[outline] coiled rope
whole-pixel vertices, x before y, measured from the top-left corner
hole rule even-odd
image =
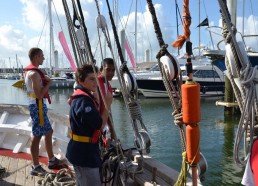
[[[38,181],[38,185],[43,186],[75,186],[76,184],[75,177],[75,173],[72,171],[68,169],[62,169],[55,173],[47,173],[44,178]]]
[[[229,75],[229,79],[231,83],[239,105],[240,110],[242,114],[240,119],[234,144],[234,162],[241,167],[245,166],[246,163],[245,158],[240,158],[239,152],[240,152],[241,141],[242,141],[244,137],[244,146],[245,156],[250,152],[253,141],[257,137],[258,133],[254,129],[258,127],[257,122],[257,108],[256,85],[258,80],[255,76],[257,71],[257,66],[253,67],[252,68],[248,58],[243,57],[247,55],[245,51],[242,51],[235,38],[236,30],[235,26],[231,23],[230,16],[225,0],[219,0],[219,4],[221,9],[221,13],[224,26],[223,29],[223,34],[226,44],[230,44],[231,50],[233,54],[234,61],[235,70],[236,68],[237,77],[240,81],[240,86],[237,86],[232,72],[229,63],[228,59],[226,59],[226,65]],[[248,146],[248,148],[245,147]]]

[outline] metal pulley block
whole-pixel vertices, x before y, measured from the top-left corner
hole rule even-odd
[[[197,165],[197,174],[201,182],[205,180],[205,173],[207,172],[208,168],[208,164],[206,159],[202,153],[200,151],[200,160],[198,164]],[[189,171],[190,175],[192,175],[192,172],[190,168]]]
[[[81,49],[85,49],[85,45],[84,47],[85,44],[82,31],[81,28],[77,30],[76,31],[76,35],[78,43]]]
[[[98,15],[97,19],[96,17],[97,28],[102,29],[106,28],[107,25],[105,17],[102,15]]]
[[[136,78],[130,73],[125,72],[123,75],[125,82],[126,89],[130,92],[135,91],[133,90],[137,90],[137,85]]]
[[[146,153],[150,153],[150,149],[151,143],[150,137],[147,131],[143,129],[141,129],[138,134],[135,140],[135,145],[139,151],[140,149],[144,154]]]
[[[168,56],[162,56],[160,59],[160,61],[163,65],[166,73],[170,74],[169,75],[170,80],[172,80],[178,77],[180,73],[180,68],[179,63],[176,57],[175,57],[171,55],[172,59]]]

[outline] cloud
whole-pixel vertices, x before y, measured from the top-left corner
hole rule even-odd
[[[18,26],[15,22],[11,22],[7,25],[2,25],[0,28],[0,39],[1,59],[8,59],[8,57],[13,56],[17,53],[20,60],[23,65],[27,65],[28,61],[27,52],[31,47],[39,45],[44,51],[46,58],[46,64],[49,64],[49,29],[47,7],[47,0],[21,0],[23,6],[22,9],[22,16],[20,16],[20,23],[23,23],[24,27]],[[151,15],[146,4],[143,9],[137,12],[137,55],[138,62],[144,62],[145,50],[149,49],[151,54],[152,61],[156,61],[155,57],[160,47],[155,33]],[[102,58],[99,43],[98,31],[100,31],[102,43],[102,53],[107,54],[107,57],[112,57],[107,46],[105,50],[106,42],[100,30],[97,30],[95,20],[98,14],[97,13],[96,5],[94,0],[82,0],[81,5],[83,10],[85,22],[91,46],[91,49],[99,65]],[[72,54],[73,53],[70,41],[65,14],[61,0],[54,0],[55,9],[53,6],[52,8],[52,12],[55,48],[59,51],[59,56],[62,66],[67,67],[69,64],[62,51],[62,48],[58,40],[58,33],[63,29],[69,46]],[[164,41],[168,45],[168,49],[171,53],[176,54],[177,50],[171,47],[171,43],[176,40],[176,27],[171,27],[171,21],[167,16],[165,4],[155,4],[155,10]],[[128,15],[123,15],[128,13],[128,7],[119,18],[117,28],[118,34],[120,37],[120,32],[126,22],[126,34],[133,52],[135,51],[135,12],[133,11]],[[258,23],[257,17],[253,16],[250,16],[245,19],[245,33],[254,34]],[[109,30],[109,33],[112,44],[114,44],[113,33],[106,4],[104,1],[99,1],[99,5],[100,11],[106,18]],[[211,46],[211,42],[209,38],[209,34],[205,28],[202,28],[201,35],[201,45],[206,46]],[[193,47],[198,45],[198,40],[195,36],[198,30],[194,28],[194,24],[192,24],[191,30],[193,34],[191,37],[197,41],[197,42],[193,42]],[[67,0],[71,16],[73,18],[73,12],[71,2]],[[214,42],[215,46],[223,37],[215,36]],[[247,46],[255,47],[257,44],[256,40],[251,40],[251,44]],[[210,25],[218,25],[222,22],[216,22],[210,19]],[[119,59],[116,54],[116,47],[113,45],[113,49],[116,59]],[[241,32],[242,24],[238,23],[238,30]],[[180,25],[179,34],[182,34],[182,25]],[[43,25],[47,18],[47,22],[43,30]],[[120,24],[120,18],[123,25],[122,27]],[[240,18],[237,19],[241,22]]]
[[[9,50],[11,49],[17,51],[22,51],[22,46],[20,45],[24,42],[23,41],[25,38],[24,34],[19,30],[15,29],[10,25],[4,25],[0,27],[0,34],[1,32],[0,39],[0,45],[5,48]]]
[[[34,1],[36,0],[21,0],[24,6],[22,9],[22,13],[23,21],[24,25],[27,26],[31,29],[37,31],[41,31],[46,18],[44,15],[44,10],[46,14],[47,12],[46,5],[47,1],[40,0]]]
[[[24,53],[24,48],[26,45],[26,39],[27,39],[25,35],[21,30],[15,29],[14,29],[12,25],[4,25],[0,27],[0,50],[1,48],[0,59],[1,59],[5,61],[9,61],[10,58],[15,58],[15,55],[23,55]]]

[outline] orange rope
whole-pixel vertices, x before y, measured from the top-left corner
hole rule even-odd
[[[190,39],[190,35],[191,33],[190,29],[191,21],[191,17],[189,7],[189,0],[184,0],[183,7],[183,29],[184,35],[179,35],[177,40],[174,42],[172,44],[173,47],[181,49],[187,39]]]

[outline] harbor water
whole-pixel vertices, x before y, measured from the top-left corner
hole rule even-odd
[[[216,101],[221,99],[221,97],[213,97],[211,98],[201,98],[201,120],[200,124],[201,134],[201,151],[208,163],[208,169],[205,175],[205,180],[202,185],[213,186],[231,186],[241,185],[241,181],[243,173],[243,169],[238,167],[233,160],[233,151],[234,139],[238,125],[239,117],[224,117],[223,107],[214,105]],[[143,120],[149,132],[152,141],[150,156],[175,169],[180,172],[181,166],[181,144],[178,127],[174,125],[173,118],[171,114],[173,110],[171,105],[168,99],[147,99],[141,98],[141,104]],[[116,132],[119,139],[124,143],[133,146],[134,136],[131,124],[123,99],[114,97],[112,105],[112,113]],[[1,99],[0,104],[27,104],[27,96],[25,90],[16,88],[11,85],[16,81],[10,80],[0,79]],[[67,102],[68,97],[72,94],[73,90],[71,89],[50,89],[50,93],[52,100],[52,104],[47,106],[50,108],[61,114],[68,114],[69,110],[69,106]]]

